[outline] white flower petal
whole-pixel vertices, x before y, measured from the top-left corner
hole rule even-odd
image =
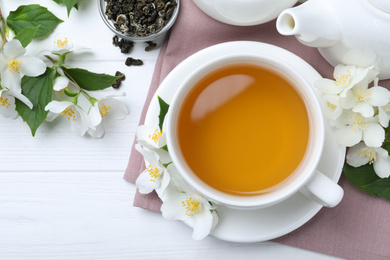
[[[204,238],[209,235],[213,226],[213,222],[214,218],[211,212],[203,205],[202,209],[200,214],[194,216],[194,222],[192,238],[195,240],[200,240]]]
[[[90,107],[88,114],[90,118],[91,122],[92,125],[95,126],[99,125],[102,121],[102,117],[98,106],[98,103],[94,104],[96,105]]]
[[[163,132],[160,137],[158,141],[158,147],[163,147],[167,145],[166,133],[164,132]]]
[[[182,205],[182,201],[185,201],[187,196],[185,193],[181,193],[176,189],[174,184],[170,184],[165,191],[165,194],[162,206],[161,207],[162,216],[166,219],[171,220],[184,220],[189,218],[190,217],[186,215],[186,209]]]
[[[364,117],[370,117],[374,116],[374,109],[369,103],[365,102],[359,102],[355,104],[352,110],[354,112],[359,113]]]
[[[63,76],[60,76],[56,78],[54,82],[54,87],[52,88],[56,91],[61,91],[61,90],[66,88],[69,84],[69,79],[67,77]]]
[[[145,149],[139,144],[136,144],[135,147],[136,150],[141,153],[147,163],[157,166],[159,164],[158,161],[159,161],[158,156],[155,152],[151,150]]]
[[[18,117],[18,114],[16,110],[15,102],[15,98],[11,96],[8,96],[4,93],[7,91],[3,90],[0,90],[0,114],[5,117],[8,118],[14,119]]]
[[[75,113],[75,120],[70,120],[71,122],[71,127],[73,132],[81,136],[83,136],[87,131],[89,129],[90,123],[88,115],[83,111],[82,110],[77,108],[77,106],[73,106],[73,109]]]
[[[364,150],[362,149],[367,149],[367,147],[364,143],[360,143],[348,149],[348,152],[346,158],[348,164],[354,167],[359,167],[366,164],[370,161],[370,158],[367,156],[363,156],[362,151]]]
[[[11,60],[21,56],[25,54],[26,50],[23,47],[19,40],[13,39],[5,44],[4,49],[4,56],[5,56],[7,60]]]
[[[57,118],[59,114],[51,112],[50,110],[46,118],[46,121],[50,122]]]
[[[339,118],[343,111],[343,109],[341,105],[339,96],[337,95],[325,95],[323,96],[324,102],[324,113],[328,119],[333,120],[335,120]]]
[[[376,154],[377,152],[378,157],[387,158],[389,157],[389,155],[388,151],[381,147],[377,147],[379,148],[375,148]]]
[[[136,133],[137,139],[137,141],[143,145],[145,147],[151,149],[157,149],[161,148],[158,146],[158,141],[153,140],[152,137],[155,132],[155,131],[159,131],[159,128],[153,127],[154,126],[140,125],[142,126],[138,126]]]
[[[141,194],[148,194],[154,190],[160,184],[160,180],[156,179],[158,180],[153,181],[153,180],[147,171],[145,169],[139,176],[136,181],[136,186]]]
[[[70,106],[71,106],[74,104],[68,101],[58,101],[54,100],[50,102],[45,108],[46,111],[51,111],[53,113],[59,114],[61,113]]]
[[[345,126],[337,130],[336,134],[337,136],[338,143],[344,146],[350,147],[355,145],[361,141],[362,139],[363,131],[359,129],[355,130],[353,129],[349,126]]]
[[[350,109],[355,105],[356,101],[354,93],[351,91],[347,91],[343,97],[341,99],[340,97],[341,104],[344,109]]]
[[[33,104],[32,103],[28,98],[21,94],[15,91],[10,90],[10,91],[7,92],[7,94],[12,96],[20,100],[21,101],[27,106],[31,109],[33,108]]]
[[[366,68],[356,67],[356,70],[351,80],[351,85],[353,86],[357,84],[362,83],[363,85],[367,85],[374,80],[377,75],[378,75],[378,71],[374,70],[372,67]]]
[[[110,108],[110,110],[108,114],[108,118],[111,118],[117,120],[121,120],[125,118],[129,113],[128,109],[125,103],[117,99],[113,98],[109,98],[99,102],[99,104],[102,104],[102,102],[105,106]]]
[[[42,74],[46,71],[46,64],[40,59],[36,57],[32,56],[23,56],[19,59],[23,62],[22,63],[20,66],[21,73],[23,73],[25,75],[32,77],[36,77]]]
[[[73,43],[69,40],[67,36],[61,33],[57,33],[54,37],[53,46],[53,53],[57,53],[62,54],[71,50],[73,46]]]
[[[163,201],[164,199],[164,197],[165,191],[170,183],[170,179],[171,180],[169,171],[166,169],[164,169],[164,173],[160,176],[161,181],[159,185],[160,186],[156,188],[156,191],[160,198],[162,198]]]
[[[378,115],[380,124],[385,128],[387,128],[389,126],[390,116],[382,107],[378,107]]]
[[[385,131],[382,126],[376,123],[371,123],[373,124],[369,124],[364,132],[363,137],[363,139],[366,145],[370,147],[380,147],[382,144],[385,138]]]
[[[98,126],[97,124],[95,130],[91,129],[87,129],[89,130],[87,131],[89,135],[95,138],[99,138],[103,137],[103,136],[105,132],[105,130],[103,124],[99,124]]]
[[[381,157],[378,157],[376,163],[375,161],[373,166],[376,174],[381,178],[388,178],[390,175],[390,159],[389,157],[385,158]]]
[[[320,79],[315,82],[315,87],[317,87],[322,93],[327,94],[338,94],[344,89],[343,86],[337,85],[335,81],[328,79]]]
[[[7,69],[1,73],[1,84],[3,88],[8,88],[9,90],[13,90],[21,93],[21,77],[20,73],[16,72],[12,72]]]
[[[4,70],[8,69],[8,61],[4,55],[2,54],[0,54],[0,71],[4,71]]]
[[[390,102],[390,91],[387,89],[383,87],[378,86],[374,86],[369,89],[370,97],[368,101],[371,105],[376,106],[384,106]]]

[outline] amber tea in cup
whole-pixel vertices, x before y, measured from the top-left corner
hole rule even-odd
[[[171,102],[165,125],[169,154],[178,173],[187,184],[212,202],[239,209],[248,209],[271,206],[288,198],[299,191],[313,201],[332,208],[339,203],[343,195],[341,187],[317,170],[324,146],[325,132],[322,111],[317,98],[309,82],[294,68],[283,61],[283,57],[261,54],[242,55],[238,53],[223,55],[206,63],[198,68],[194,68],[180,85]]]
[[[241,63],[226,66],[210,72],[196,83],[183,101],[178,115],[177,127],[178,143],[182,154],[190,169],[204,182],[210,186],[222,192],[237,195],[256,195],[271,191],[290,178],[304,157],[307,146],[309,134],[309,124],[305,103],[290,82],[282,76],[274,71],[257,65]]]

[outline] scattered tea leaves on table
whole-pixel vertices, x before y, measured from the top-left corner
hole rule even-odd
[[[165,117],[168,112],[169,108],[169,104],[166,103],[162,98],[158,96],[159,106],[160,106],[159,123],[159,127],[161,131],[163,129],[163,125],[165,118]]]
[[[135,59],[131,57],[128,57],[125,62],[125,65],[130,66],[139,66],[143,65],[143,61],[139,59]]]
[[[25,47],[33,40],[36,33],[36,32],[40,26],[40,25],[36,27],[28,27],[22,30],[16,35],[15,35],[14,39],[16,39],[20,41],[23,47]]]
[[[80,87],[86,90],[92,91],[95,90],[102,90],[112,86],[117,79],[121,78],[121,76],[111,76],[113,75],[94,73],[84,69],[78,68],[70,68],[62,67],[62,68],[67,76],[68,76],[72,79],[77,82]]]
[[[115,74],[115,76],[119,76],[121,78],[119,78],[113,83],[112,87],[116,89],[117,89],[121,86],[122,80],[123,82],[126,78],[124,74],[119,71],[118,70]]]
[[[127,54],[131,52],[134,46],[134,43],[131,41],[130,41],[123,39],[119,39],[119,38],[116,34],[113,38],[113,45],[120,48],[121,52],[122,53]]]
[[[46,106],[52,99],[53,88],[54,82],[54,70],[48,67],[45,73],[37,77],[32,77],[24,76],[22,79],[22,94],[26,96],[33,104],[33,109],[31,109],[22,102],[16,99],[16,109],[18,113],[22,118],[29,126],[31,130],[32,135],[34,136],[39,126],[44,122],[49,112],[44,110]]]
[[[10,12],[10,13],[6,20],[7,24],[15,33],[17,35],[22,31],[27,28],[31,27],[33,28],[38,27],[34,35],[34,38],[37,38],[45,36],[52,32],[58,24],[63,22],[48,10],[48,9],[37,4],[32,4],[30,5],[25,5],[21,6],[15,11]]]
[[[61,5],[61,4],[66,6],[68,15],[68,18],[72,9],[73,8],[79,9],[78,8],[77,0],[52,0],[55,2],[60,5]]]
[[[149,45],[145,47],[145,51],[147,51],[147,52],[152,50],[156,48],[157,46],[157,44],[151,41],[147,41],[149,42],[145,42]]]

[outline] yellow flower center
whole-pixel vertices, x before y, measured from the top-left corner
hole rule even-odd
[[[366,130],[366,119],[362,116],[357,114],[353,114],[348,120],[351,122],[350,127],[354,130],[359,129]]]
[[[10,73],[11,72],[16,72],[14,71],[20,72],[20,67],[22,63],[22,61],[11,60],[12,61],[9,61],[8,65]]]
[[[349,85],[350,77],[351,77],[351,73],[348,69],[346,72],[341,74],[337,73],[334,74],[334,77],[336,80],[337,81],[333,83],[337,86],[345,86]]]
[[[58,46],[56,47],[60,48],[68,47],[68,40],[66,37],[63,41],[60,39],[59,39],[56,41],[53,42]]]
[[[111,109],[111,107],[110,106],[106,106],[104,103],[100,103],[102,104],[99,104],[99,110],[102,117],[105,116],[107,116],[109,112]]]
[[[333,104],[328,101],[327,102],[327,106],[333,110],[336,110],[337,106]]]
[[[150,138],[156,143],[158,143],[158,141],[160,138],[162,134],[162,131],[160,131],[157,129],[152,133],[154,134],[149,135],[149,139]]]
[[[146,170],[150,176],[151,177],[150,181],[155,182],[157,178],[161,176],[161,174],[158,168],[156,167],[153,168],[151,165],[149,165]]]
[[[365,148],[358,150],[358,154],[359,156],[368,157],[370,161],[369,160],[369,164],[371,164],[375,162],[376,160],[377,159],[375,150],[372,148]]]
[[[362,87],[353,92],[355,96],[355,98],[356,100],[361,102],[363,101],[367,101],[371,95],[369,92],[368,88],[364,87]]]
[[[200,202],[195,199],[191,197],[188,198],[187,197],[185,201],[182,201],[182,206],[186,208],[187,212],[186,213],[187,216],[192,216],[198,214],[200,214]]]
[[[75,112],[72,107],[69,107],[65,109],[60,115],[62,115],[66,118],[67,117],[69,118],[66,120],[70,120],[72,118],[73,121],[76,121],[77,120],[75,114]]]
[[[11,103],[9,103],[7,98],[4,98],[0,97],[0,107],[5,106],[7,108],[9,108],[10,104]]]

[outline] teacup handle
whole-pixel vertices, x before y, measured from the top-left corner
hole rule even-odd
[[[336,183],[319,171],[317,169],[312,178],[300,191],[304,195],[315,202],[327,207],[334,207],[339,204],[339,203],[343,197],[344,193],[343,189]]]

